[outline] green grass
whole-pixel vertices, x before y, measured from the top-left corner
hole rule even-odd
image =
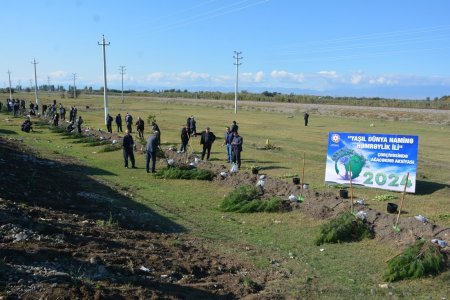
[[[38,149],[43,157],[53,159],[56,148],[60,154],[73,157],[86,165],[106,172],[87,175],[119,188],[126,187],[133,190],[133,200],[145,205],[168,220],[177,223],[186,228],[186,234],[200,238],[210,249],[248,262],[258,267],[271,269],[275,273],[288,270],[290,275],[268,283],[265,290],[290,298],[315,299],[378,299],[392,298],[421,299],[449,297],[450,270],[446,270],[436,277],[394,282],[394,289],[379,289],[386,267],[385,258],[394,256],[398,251],[396,244],[373,239],[352,243],[326,244],[317,247],[314,242],[320,227],[324,222],[305,215],[301,211],[247,214],[220,211],[219,206],[225,195],[229,194],[234,188],[208,181],[159,179],[144,176],[145,155],[136,155],[137,170],[123,169],[122,153],[116,151],[92,153],[92,148],[73,143],[64,136],[50,131],[47,126],[42,126],[34,133],[26,134],[20,131],[21,118],[6,121],[4,116],[0,121],[0,134],[12,138],[23,139],[25,144]],[[277,105],[248,103],[241,103],[238,115],[233,114],[232,103],[218,105],[217,101],[205,102],[181,102],[175,99],[144,98],[126,98],[123,105],[120,97],[109,96],[110,114],[130,112],[134,118],[155,115],[162,132],[162,143],[180,145],[179,133],[188,116],[195,115],[199,129],[209,126],[219,138],[233,119],[240,124],[240,135],[244,136],[243,168],[257,164],[270,176],[280,177],[287,174],[300,174],[303,152],[306,157],[304,181],[317,191],[338,193],[338,188],[324,185],[324,178],[328,131],[335,131],[419,135],[418,192],[405,197],[403,218],[421,214],[443,226],[450,226],[450,218],[447,218],[450,181],[450,162],[447,157],[450,150],[448,139],[450,127],[417,122],[380,120],[365,113],[351,115],[351,109],[345,109],[348,116],[327,114],[322,108],[312,112],[309,127],[303,127],[302,105],[287,113],[264,111],[276,109]],[[106,130],[103,120],[102,96],[84,96],[76,101],[62,99],[64,106],[76,104],[87,126]],[[354,198],[364,198],[370,207],[385,212],[385,203],[373,200],[380,190],[354,187]],[[211,158],[222,161],[225,157],[225,149],[218,140],[213,146]],[[268,138],[273,145],[280,147],[279,151],[260,151]],[[195,153],[200,151],[199,136],[191,140]],[[29,101],[34,95],[25,95],[19,96]],[[92,107],[88,112],[84,110],[85,105]]]

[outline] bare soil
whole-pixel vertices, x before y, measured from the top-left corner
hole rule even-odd
[[[129,189],[104,184],[83,174],[98,174],[105,171],[84,166],[70,159],[59,156],[52,160],[43,159],[36,153],[22,146],[20,141],[0,138],[0,298],[5,299],[205,299],[213,298],[223,299],[252,298],[252,294],[264,299],[264,283],[272,277],[230,257],[211,252],[203,245],[202,241],[185,234],[184,229],[132,200]]]

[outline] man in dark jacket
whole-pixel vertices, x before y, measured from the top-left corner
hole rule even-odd
[[[122,118],[120,114],[120,113],[116,116],[115,121],[115,122],[117,126],[117,132],[122,132]]]
[[[241,155],[243,142],[243,138],[240,136],[239,135],[237,131],[233,133],[233,139],[231,144],[232,146],[233,158],[232,162],[237,164],[238,168],[240,168],[241,164]]]
[[[151,172],[154,173],[156,172],[155,168],[156,164],[156,161],[157,151],[160,144],[159,133],[158,131],[155,131],[154,134],[149,136],[147,141],[146,148],[146,169],[147,173],[150,173],[150,169],[149,164],[150,164],[150,160],[152,161],[152,165]]]
[[[127,129],[125,132],[125,137],[124,135],[122,143],[124,162],[125,168],[128,168],[128,158],[130,159],[132,166],[132,168],[136,168],[135,165],[135,160],[133,151],[134,145],[134,141],[129,131]]]
[[[180,152],[183,153],[187,151],[187,145],[189,141],[189,135],[188,131],[187,126],[183,126],[182,130],[181,131],[181,144]]]
[[[130,133],[132,132],[133,118],[128,112],[125,117],[125,121],[126,123],[127,129]]]
[[[305,126],[308,126],[309,115],[308,112],[305,112],[304,115],[304,122]]]
[[[113,120],[112,115],[111,117],[109,113],[106,118],[107,131],[110,133],[112,133],[112,124]]]
[[[138,132],[139,136],[139,138],[144,139],[144,130],[145,124],[143,120],[139,117],[137,122],[136,123],[136,128]]]
[[[233,121],[231,127],[230,132],[231,130],[231,133],[237,132],[239,127],[236,122],[237,121]]]
[[[204,160],[205,153],[207,152],[207,156],[206,158],[208,161],[210,157],[210,153],[212,145],[216,138],[216,137],[213,132],[211,132],[209,127],[208,127],[202,132],[201,137],[200,144],[203,145],[202,156],[202,158],[200,159]]]

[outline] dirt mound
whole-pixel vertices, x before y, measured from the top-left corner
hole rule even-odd
[[[259,292],[271,277],[267,271],[263,273],[237,261],[235,257],[228,257],[212,252],[204,247],[201,240],[186,235],[183,228],[132,200],[132,190],[110,186],[92,179],[88,175],[101,174],[106,171],[83,166],[70,159],[67,163],[61,155],[52,160],[42,159],[24,147],[17,140],[0,138],[0,239],[0,295],[11,299],[74,298],[102,299],[107,298],[178,299],[243,298]],[[243,279],[249,277],[256,285],[245,285]]]
[[[299,209],[307,215],[316,219],[327,219],[335,217],[345,211],[350,210],[350,200],[339,197],[338,193],[328,192],[319,192],[308,189],[302,191],[300,186],[286,180],[271,177],[265,174],[264,199],[268,199],[273,197],[277,197],[283,200],[283,206],[284,210],[289,211],[293,209]],[[396,214],[389,214],[376,211],[365,205],[359,205],[355,204],[354,208],[355,212],[361,211],[365,213],[367,222],[373,229],[377,238],[386,241],[392,241],[400,245],[407,245],[411,244],[420,237],[441,239],[450,241],[450,228],[442,228],[434,224],[427,222],[422,222],[413,217],[407,218],[401,217],[398,226],[401,230],[397,232],[393,230],[393,225],[395,224]],[[200,161],[195,165],[200,169],[207,169],[212,171],[216,175],[214,179],[218,184],[234,187],[245,184],[252,185],[256,184],[261,174],[254,175],[247,171],[240,171],[236,173],[230,173],[230,166],[207,161]],[[167,158],[173,159],[175,164],[195,163],[195,156],[188,157],[183,153],[177,153],[168,149],[165,153]],[[289,201],[288,197],[292,194],[296,196],[302,195],[304,198],[304,203]],[[226,176],[220,176],[221,172],[225,172]]]

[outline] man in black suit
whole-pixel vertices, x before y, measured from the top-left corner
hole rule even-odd
[[[208,127],[202,132],[201,137],[200,144],[203,145],[202,156],[202,158],[200,159],[204,160],[205,153],[207,152],[207,158],[205,159],[209,160],[210,156],[210,153],[212,145],[216,138],[216,137],[213,132],[211,132],[209,127]]]

